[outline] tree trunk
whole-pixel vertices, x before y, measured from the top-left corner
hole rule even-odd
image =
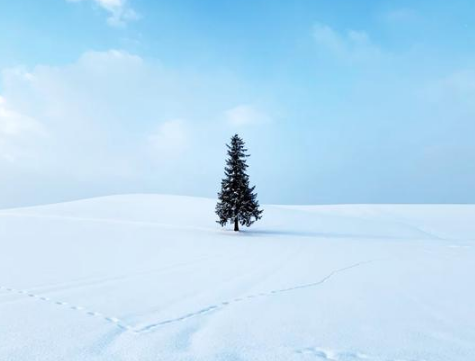
[[[235,218],[234,223],[234,231],[238,232],[239,230],[239,225],[238,220],[239,219]]]

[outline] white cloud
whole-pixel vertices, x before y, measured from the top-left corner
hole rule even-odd
[[[227,72],[195,72],[167,67],[155,60],[147,60],[120,50],[112,50],[102,52],[88,51],[71,64],[56,66],[43,65],[30,68],[18,67],[1,72],[2,119],[1,132],[3,158],[15,157],[15,168],[33,172],[41,177],[98,183],[116,184],[120,181],[136,185],[150,181],[155,189],[162,185],[166,191],[173,192],[177,175],[181,174],[184,183],[192,180],[191,174],[203,174],[203,153],[210,159],[218,154],[230,130],[221,122],[224,110],[231,104],[246,104],[247,98],[254,98],[251,90]],[[248,110],[241,113],[253,119],[259,113]],[[1,178],[10,171],[6,167],[0,167]]]
[[[251,105],[244,104],[235,107],[226,111],[225,112],[225,118],[228,124],[235,127],[241,127],[245,126],[269,123],[271,120],[270,116]]]
[[[189,140],[184,120],[178,119],[174,119],[162,123],[148,138],[153,154],[151,155],[155,158],[169,160],[175,159],[178,157],[187,149]]]
[[[6,100],[2,97],[0,97],[0,136],[18,136],[24,133],[29,132],[33,132],[38,131],[39,126],[34,120],[26,116],[20,114],[8,109],[6,105]]]
[[[352,63],[355,62],[365,62],[378,59],[381,57],[382,53],[380,49],[375,45],[372,42],[368,34],[364,31],[350,30],[341,34],[336,31],[328,25],[318,23],[313,26],[313,37],[322,54],[328,54],[339,59],[340,60]]]
[[[26,150],[23,148],[25,141],[29,141],[31,137],[42,136],[45,134],[44,130],[40,123],[32,118],[14,111],[7,106],[6,99],[0,96],[0,158],[9,162],[14,162],[19,158],[27,155]]]
[[[99,6],[108,12],[109,16],[107,20],[108,24],[112,26],[124,26],[127,22],[138,19],[139,15],[128,5],[127,0],[92,0]],[[87,0],[66,0],[72,2],[81,2]]]
[[[330,27],[326,25],[322,24],[315,24],[313,30],[313,35],[316,42],[320,47],[326,48],[334,53],[339,54],[343,54],[346,50],[345,51],[346,45],[344,39],[336,32]]]

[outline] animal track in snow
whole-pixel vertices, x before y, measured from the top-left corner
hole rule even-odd
[[[133,327],[115,317],[106,316],[99,312],[89,310],[82,306],[72,305],[67,302],[60,301],[56,300],[52,300],[51,298],[32,293],[26,290],[17,289],[9,287],[5,287],[0,285],[0,291],[2,290],[6,291],[10,293],[17,294],[29,297],[34,299],[52,304],[61,307],[75,311],[80,312],[91,317],[98,318],[110,323],[123,330],[132,332],[136,332]]]
[[[272,296],[277,294],[313,287],[324,283],[337,274],[360,266],[366,264],[373,262],[373,260],[359,262],[352,265],[335,270],[331,272],[326,276],[319,280],[320,281],[290,287],[252,294],[220,302],[214,305],[211,305],[194,312],[188,313],[182,316],[146,325],[136,330],[139,333],[148,332],[165,325],[183,321],[192,318],[218,310],[233,304],[252,299]]]
[[[196,311],[187,313],[181,316],[164,320],[159,322],[152,323],[141,327],[135,327],[130,325],[116,317],[108,316],[96,311],[90,310],[82,306],[74,305],[58,300],[54,300],[48,297],[39,295],[26,290],[17,289],[8,287],[0,286],[0,290],[25,296],[78,312],[80,312],[88,316],[101,319],[123,330],[138,334],[149,332],[162,326],[183,321],[218,310],[233,304],[253,299],[267,297],[282,293],[313,287],[323,284],[335,275],[374,261],[369,260],[341,268],[333,271],[318,281],[311,283],[303,284],[295,286],[257,293],[239,297],[230,300],[226,300],[216,304],[208,306]],[[358,360],[356,359],[337,359],[327,358],[327,360],[345,361],[350,360]]]
[[[307,355],[317,360],[326,361],[427,361],[423,359],[413,359],[391,358],[380,356],[369,355],[361,352],[356,352],[336,350],[325,349],[317,347],[309,347],[307,348],[299,349],[294,352],[303,356]]]

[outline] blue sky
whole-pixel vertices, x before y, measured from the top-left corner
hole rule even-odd
[[[228,1],[62,0],[1,2],[0,25],[0,207],[45,203],[113,193],[152,192],[215,197],[224,165],[225,142],[236,132],[244,136],[252,155],[250,173],[263,203],[475,203],[475,180],[475,3],[471,1],[352,1],[294,0],[274,2],[259,0]]]

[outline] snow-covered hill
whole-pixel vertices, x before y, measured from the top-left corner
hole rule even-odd
[[[220,229],[215,223],[214,200],[174,196],[124,195],[45,206],[0,211],[0,360],[16,361],[137,360],[217,360],[450,361],[475,361],[475,205],[363,205],[335,206],[266,206],[263,220],[240,234]]]

